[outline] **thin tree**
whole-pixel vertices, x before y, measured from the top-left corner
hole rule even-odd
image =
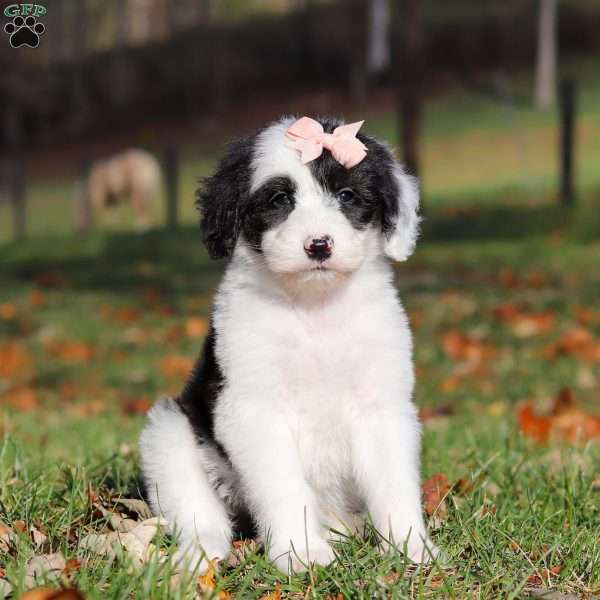
[[[555,104],[556,94],[557,35],[557,24],[558,0],[540,0],[539,13],[537,58],[535,92],[535,100],[538,107],[547,108]]]
[[[424,40],[419,0],[404,0],[398,4],[398,11],[400,39],[400,49],[398,81],[400,129],[402,159],[406,167],[411,174],[418,176],[421,168],[420,149],[423,94],[423,58]]]

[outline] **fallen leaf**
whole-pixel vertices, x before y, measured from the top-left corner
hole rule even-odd
[[[260,600],[281,600],[282,598],[282,591],[281,586],[278,582],[276,585],[275,591],[266,594],[262,596],[261,596]]]
[[[30,302],[33,307],[42,307],[47,304],[47,300],[45,295],[38,289],[33,289],[30,296]]]
[[[451,487],[446,475],[442,474],[436,474],[427,480],[422,484],[422,488],[424,499],[425,509],[428,515],[438,514],[438,516],[445,517],[447,513],[447,509],[445,505],[445,498]]]
[[[442,337],[442,346],[447,355],[451,358],[474,363],[480,363],[487,359],[494,357],[497,353],[497,349],[493,346],[482,341],[474,336],[458,331],[448,331]]]
[[[39,401],[38,396],[35,390],[29,387],[20,387],[6,392],[5,397],[10,405],[14,408],[21,411],[32,411],[39,407]]]
[[[600,362],[600,343],[597,342],[593,334],[587,329],[579,327],[566,332],[560,339],[544,348],[542,353],[545,358],[549,360],[555,359],[561,356],[572,356],[581,360],[589,362]]]
[[[30,530],[31,539],[34,544],[38,548],[42,546],[47,542],[48,538],[44,533],[34,526],[32,526]]]
[[[157,517],[153,517],[138,524],[129,531],[124,533],[115,531],[107,534],[89,534],[81,540],[79,546],[96,554],[111,557],[115,556],[119,549],[124,549],[135,564],[140,565],[147,561],[155,551],[154,546],[150,543],[160,527],[164,527],[166,523],[164,519]]]
[[[533,438],[540,443],[546,443],[550,438],[571,443],[580,442],[584,443],[594,439],[600,439],[600,416],[589,414],[577,406],[573,391],[568,388],[562,388],[554,399],[551,410],[548,415],[540,415],[536,413],[531,401],[524,403],[519,410],[518,418],[521,431],[526,435]]]
[[[540,443],[545,443],[548,439],[552,422],[551,417],[537,415],[531,403],[527,402],[520,407],[518,414],[518,418],[520,430],[526,435],[533,438]]]
[[[194,360],[190,357],[178,355],[169,355],[160,361],[160,369],[166,376],[173,377],[180,377],[187,378],[192,370],[194,365]]]
[[[207,335],[209,328],[209,324],[206,318],[200,317],[193,317],[186,320],[185,327],[186,335],[190,338],[195,339],[199,338],[203,338]]]
[[[0,596],[7,598],[10,596],[13,590],[13,586],[5,579],[4,578],[0,578]]]
[[[13,525],[15,529],[21,533],[26,533],[28,529],[27,523],[25,521],[21,520],[16,520]]]
[[[16,319],[17,314],[17,310],[15,305],[11,303],[0,303],[0,319],[8,321]]]
[[[23,381],[29,378],[32,372],[33,360],[22,344],[18,342],[11,342],[6,344],[0,345],[0,378],[3,378]]]
[[[80,559],[72,558],[67,560],[64,570],[64,574],[68,576],[68,575],[78,572],[84,564]]]
[[[47,579],[52,577],[57,578],[61,575],[66,565],[66,560],[61,552],[51,554],[35,556],[28,562],[26,570],[25,584],[27,588],[33,587],[38,579],[42,578]]]
[[[73,588],[54,589],[50,588],[36,588],[25,593],[20,600],[85,600],[82,594],[77,589]]]
[[[128,512],[134,513],[138,515],[143,519],[149,519],[153,517],[153,513],[149,506],[145,501],[140,499],[136,499],[120,498],[117,502],[117,504],[123,506]]]
[[[124,413],[131,416],[135,415],[144,414],[148,412],[154,403],[147,397],[139,397],[127,401],[124,407]]]
[[[88,362],[94,357],[94,350],[91,345],[80,341],[55,341],[48,344],[47,348],[51,355],[54,357],[69,363],[83,363]]]
[[[130,323],[139,320],[141,316],[141,314],[139,310],[133,307],[123,307],[118,309],[113,313],[113,317],[118,321],[122,323]]]

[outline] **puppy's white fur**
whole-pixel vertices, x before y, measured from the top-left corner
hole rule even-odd
[[[419,465],[420,428],[412,399],[414,383],[411,334],[405,314],[392,283],[393,272],[384,255],[403,261],[414,249],[418,222],[418,194],[414,182],[397,167],[395,174],[405,195],[395,231],[387,238],[376,228],[354,229],[288,143],[285,136],[289,120],[263,131],[254,150],[252,190],[272,177],[287,174],[296,184],[296,207],[286,220],[265,234],[260,256],[241,238],[216,296],[214,318],[217,359],[227,377],[215,411],[215,436],[227,451],[231,465],[197,441],[187,420],[170,399],[155,406],[141,438],[141,457],[152,508],[166,517],[180,533],[182,555],[192,562],[227,555],[232,530],[226,502],[238,486],[263,536],[270,538],[270,557],[282,568],[302,569],[310,560],[324,565],[333,559],[328,529],[354,522],[356,514],[369,514],[378,530],[401,548],[406,544],[409,557],[418,562],[436,550],[427,539],[421,510]],[[328,234],[335,239],[335,249],[325,271],[317,270],[303,249],[303,240]]]

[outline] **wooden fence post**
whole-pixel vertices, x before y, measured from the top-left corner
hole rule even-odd
[[[11,201],[13,208],[14,236],[15,240],[20,240],[25,238],[26,232],[26,194],[25,165],[22,157],[16,157],[8,163],[9,165],[10,191]]]
[[[560,91],[560,129],[561,179],[561,202],[566,205],[570,205],[574,204],[576,198],[574,176],[575,135],[576,113],[576,85],[574,81],[566,79],[561,82]]]
[[[79,217],[78,228],[80,232],[85,232],[90,230],[93,228],[94,220],[93,208],[91,204],[91,200],[89,192],[89,186],[88,181],[91,165],[90,161],[85,161],[81,167],[78,195],[79,209]]]
[[[165,176],[167,196],[166,211],[166,222],[167,226],[172,228],[178,225],[179,191],[178,187],[179,165],[179,155],[178,148],[174,145],[169,145],[165,151]]]

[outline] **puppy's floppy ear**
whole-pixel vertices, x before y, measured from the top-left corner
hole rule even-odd
[[[250,166],[254,144],[254,136],[233,142],[228,147],[226,153],[219,163],[214,175],[205,179],[201,188],[197,194],[197,204],[200,208],[202,213],[201,224],[202,238],[211,258],[222,258],[231,256],[238,239],[245,208],[247,204],[250,193],[251,170]]]
[[[419,224],[421,220],[418,214],[419,204],[419,190],[416,178],[407,175],[399,164],[393,159],[390,173],[392,182],[384,195],[384,204],[382,218],[382,226],[384,237],[384,251],[386,255],[397,261],[404,261],[413,253],[419,232]]]

